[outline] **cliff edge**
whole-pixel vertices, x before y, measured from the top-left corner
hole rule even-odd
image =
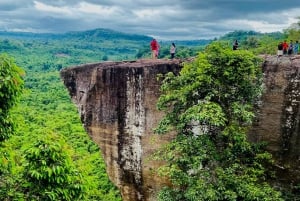
[[[283,185],[299,184],[300,180],[300,55],[296,56],[283,56],[278,58],[277,56],[265,56],[262,68],[263,72],[263,93],[260,101],[259,101],[255,120],[249,134],[249,139],[255,142],[259,142],[263,141],[267,143],[267,148],[273,155],[276,160],[275,162],[278,169],[276,170],[277,176],[277,181]]]
[[[90,136],[99,146],[103,155],[106,165],[108,174],[110,178],[120,190],[124,201],[156,200],[156,193],[166,181],[154,176],[153,171],[160,165],[158,161],[152,161],[150,158],[151,154],[161,146],[172,138],[172,134],[160,136],[153,133],[153,131],[163,114],[156,109],[156,102],[160,94],[159,90],[161,82],[157,78],[158,74],[165,74],[169,72],[179,73],[183,61],[179,60],[144,60],[115,62],[109,62],[90,64],[68,68],[61,71],[61,76],[74,102],[77,106],[84,126]]]

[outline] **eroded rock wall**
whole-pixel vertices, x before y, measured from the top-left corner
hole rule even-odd
[[[264,75],[263,81],[264,85],[264,90],[257,112],[257,116],[249,135],[250,140],[257,141],[265,141],[268,145],[268,150],[272,153],[276,160],[276,164],[278,168],[277,173],[277,177],[279,181],[288,185],[293,183],[296,184],[300,182],[300,56],[283,56],[278,58],[275,56],[265,56],[265,61],[262,67]]]
[[[157,78],[157,74],[165,74],[169,72],[178,73],[181,67],[182,61],[178,60],[139,60],[130,62],[110,62],[91,64],[65,69],[61,71],[61,75],[68,90],[80,113],[83,124],[88,133],[91,137],[99,146],[105,160],[109,177],[118,187],[121,191],[123,200],[128,201],[156,200],[156,193],[166,181],[154,176],[153,171],[160,165],[158,161],[152,161],[149,156],[162,145],[171,139],[173,135],[158,136],[152,132],[163,114],[156,109],[156,103],[159,96],[159,90],[161,83]]]

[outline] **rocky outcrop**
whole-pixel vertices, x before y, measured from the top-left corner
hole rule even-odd
[[[172,138],[172,134],[161,136],[154,134],[153,130],[162,116],[162,113],[157,110],[156,103],[160,93],[159,90],[161,83],[157,78],[158,74],[165,74],[169,72],[178,73],[181,68],[182,61],[178,60],[140,60],[136,61],[110,62],[91,64],[65,69],[61,71],[61,75],[66,87],[68,88],[70,95],[77,106],[84,126],[91,138],[99,145],[105,161],[110,179],[117,185],[121,192],[124,201],[134,201],[155,200],[156,193],[166,181],[159,178],[153,174],[153,170],[160,166],[160,162],[151,160],[150,155],[166,142]]]
[[[171,72],[178,73],[181,68],[182,61],[178,60],[136,60],[138,61],[109,62],[89,64],[65,69],[61,71],[61,76],[73,100],[77,106],[84,126],[91,138],[98,144],[105,160],[109,177],[120,189],[124,201],[156,201],[156,193],[167,181],[155,176],[152,172],[161,164],[157,161],[151,160],[150,155],[161,146],[173,138],[172,134],[160,136],[154,134],[153,130],[163,114],[156,109],[156,103],[160,93],[159,89],[161,82],[157,79],[157,75]],[[300,90],[299,72],[300,68],[300,58],[294,57],[284,57],[266,56],[263,67],[264,77],[264,91],[257,109],[257,117],[249,134],[249,139],[256,142],[267,141],[269,150],[275,155],[279,177],[283,182],[300,182]]]
[[[289,185],[293,183],[296,184],[300,182],[300,56],[283,56],[278,58],[275,56],[265,56],[265,61],[262,67],[264,75],[263,79],[264,87],[264,91],[258,106],[256,121],[254,123],[249,135],[249,139],[253,141],[265,141],[268,145],[268,150],[272,153],[276,160],[278,178],[281,183],[285,183]]]

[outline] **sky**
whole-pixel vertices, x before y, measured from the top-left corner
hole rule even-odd
[[[0,31],[19,31],[43,33],[63,33],[71,31],[84,31],[99,28],[105,28],[126,33],[146,35],[162,40],[187,40],[210,39],[217,38],[229,32],[236,30],[251,30],[263,33],[270,32],[282,31],[298,21],[300,14],[300,0],[187,0],[84,0],[0,0]]]

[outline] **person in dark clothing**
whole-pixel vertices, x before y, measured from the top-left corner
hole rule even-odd
[[[279,57],[283,55],[283,44],[281,41],[278,45],[277,56]]]
[[[288,55],[292,55],[293,53],[294,46],[293,48],[294,45],[292,40],[291,39],[288,47]]]
[[[233,50],[237,50],[238,48],[238,41],[236,39],[233,44]]]

